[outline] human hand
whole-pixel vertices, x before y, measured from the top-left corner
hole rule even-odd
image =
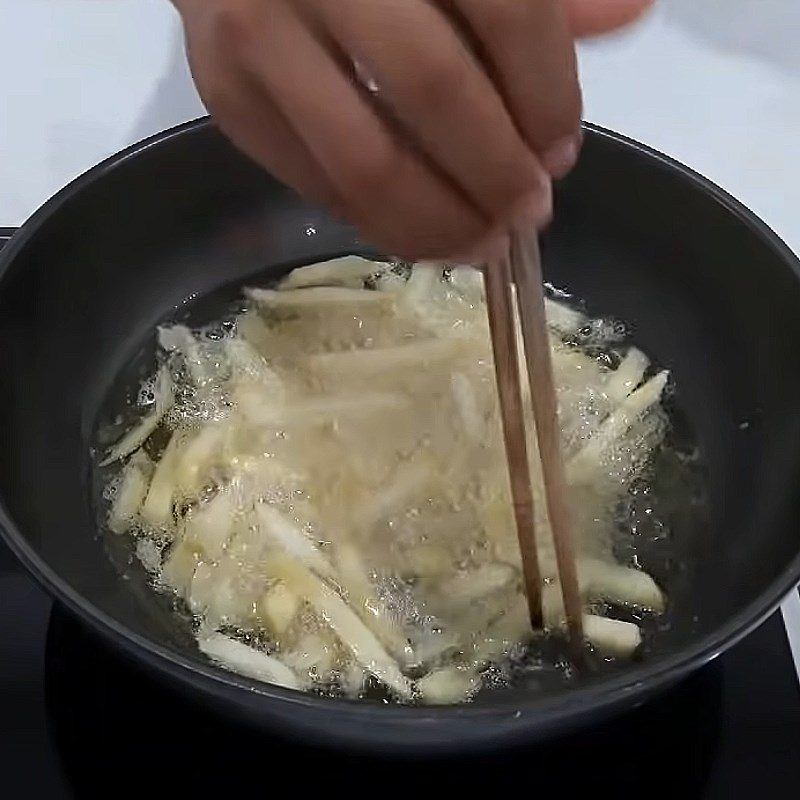
[[[552,214],[551,179],[567,172],[576,160],[580,144],[581,98],[572,39],[616,28],[641,12],[651,0],[290,0],[173,0],[184,21],[189,59],[200,95],[221,129],[236,146],[306,198],[322,204],[354,224],[375,245],[406,258],[454,258],[478,262],[494,257],[506,247],[506,232],[515,225],[542,227]],[[353,63],[360,65],[380,87],[371,95],[356,79]]]

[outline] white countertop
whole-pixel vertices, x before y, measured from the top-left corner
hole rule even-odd
[[[666,152],[708,176],[762,216],[796,252],[800,252],[800,95],[800,0],[663,0],[642,24],[626,34],[581,46],[581,60],[587,119],[620,131]],[[99,160],[148,135],[204,113],[187,70],[178,20],[167,0],[0,0],[3,42],[0,52],[0,226],[17,226],[56,190]],[[783,611],[800,659],[800,602],[796,592]]]

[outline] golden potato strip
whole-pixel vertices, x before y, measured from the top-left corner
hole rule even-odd
[[[404,699],[411,699],[414,692],[412,684],[402,673],[396,661],[388,654],[375,636],[364,624],[358,616],[334,590],[305,567],[286,557],[274,557],[265,565],[270,575],[285,581],[287,585],[311,603],[365,670],[371,673]]]

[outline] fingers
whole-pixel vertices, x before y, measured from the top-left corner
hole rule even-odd
[[[654,0],[563,0],[572,35],[577,38],[594,36],[610,32],[633,22],[653,5]]]
[[[544,160],[551,174],[561,174],[575,155],[580,109],[571,39],[559,0],[448,0],[480,38],[480,61],[465,43],[449,18],[430,0],[341,0],[335,4],[321,0],[174,0],[184,16],[192,65],[201,95],[220,126],[237,146],[303,195],[332,207],[356,224],[364,236],[383,249],[411,258],[451,257],[457,251],[479,260],[495,257],[506,244],[506,232],[511,224],[542,224],[550,214],[550,180],[540,161]],[[354,58],[380,83],[381,99],[392,111],[387,117],[353,82],[350,71]]]
[[[224,91],[206,89],[203,93],[203,100],[221,130],[239,150],[264,167],[279,180],[290,186],[308,201],[325,206],[340,215],[346,213],[345,205],[325,172],[319,165],[274,104],[260,89],[251,77],[242,72],[234,72],[229,75],[217,74],[213,80],[224,80]]]
[[[540,156],[552,175],[559,177],[572,167],[577,157],[580,143],[580,119],[582,104],[573,41],[564,10],[564,0],[447,0],[460,14],[478,41],[482,56],[501,89],[511,113],[530,147]]]
[[[225,50],[215,46],[213,26],[192,26],[187,28],[187,53],[194,78],[202,99],[218,126],[239,150],[264,167],[279,180],[291,186],[306,199],[341,213],[343,204],[327,176],[267,94],[262,91],[257,81],[247,74]],[[183,11],[193,0],[175,0],[176,6]]]
[[[517,129],[494,85],[456,32],[452,23],[439,9],[424,0],[339,0],[335,3],[312,3],[319,23],[344,52],[364,66],[380,88],[380,99],[389,105],[404,134],[410,136],[441,172],[445,173],[489,220],[507,222],[516,214],[527,215],[532,225],[539,225],[550,215],[549,178]]]
[[[255,4],[259,12],[249,17],[248,26],[228,28],[226,50],[234,52],[249,73],[257,79],[318,164],[322,167],[353,222],[376,244],[406,257],[446,257],[455,250],[482,240],[489,232],[489,222],[445,180],[396,137],[344,73],[338,61],[319,41],[289,3],[278,0]]]

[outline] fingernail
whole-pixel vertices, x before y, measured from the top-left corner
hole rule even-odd
[[[546,170],[554,178],[561,178],[571,170],[577,161],[581,142],[581,136],[572,135],[561,139],[548,149],[542,157],[542,163]]]
[[[511,226],[516,230],[538,230],[546,226],[551,220],[553,211],[552,190],[551,184],[548,182],[537,191],[529,195],[517,204],[511,215]]]
[[[489,237],[465,252],[448,260],[455,264],[482,265],[501,259],[508,253],[510,244],[509,237],[506,235]]]

